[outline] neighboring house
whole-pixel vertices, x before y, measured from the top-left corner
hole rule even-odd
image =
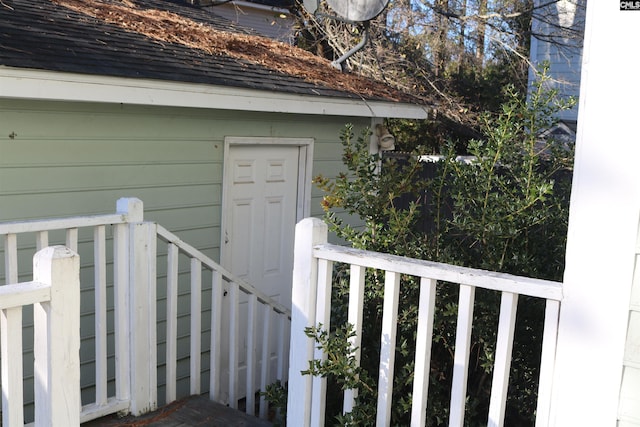
[[[348,122],[358,129],[380,123],[385,117],[426,118],[429,108],[418,99],[372,81],[336,71],[328,62],[291,46],[263,38],[215,14],[216,9],[192,7],[186,0],[83,1],[75,0],[4,0],[0,5],[0,222],[110,212],[119,197],[137,197],[145,203],[145,219],[156,221],[284,305],[291,306],[291,277],[294,224],[304,217],[321,214],[320,192],[312,187],[312,175],[334,176],[342,167],[339,133]],[[30,272],[28,259],[20,270],[23,276]]]
[[[534,14],[530,52],[530,59],[533,67],[538,67],[544,63],[549,63],[549,74],[553,80],[553,86],[558,90],[560,97],[573,97],[578,98],[580,85],[582,57],[582,47],[585,24],[585,14],[586,0],[559,0],[555,2],[550,2],[535,1],[538,8]],[[572,109],[561,111],[558,117],[560,121],[559,125],[550,131],[555,138],[575,140],[576,127],[578,112],[577,103]],[[532,69],[529,76],[531,82],[535,75]]]
[[[214,13],[228,19],[236,24],[251,28],[261,35],[292,44],[294,43],[294,27],[296,19],[288,9],[294,5],[294,1],[286,0],[260,0],[242,1],[238,1],[224,2],[209,9]],[[207,4],[207,2],[200,0],[200,4]]]

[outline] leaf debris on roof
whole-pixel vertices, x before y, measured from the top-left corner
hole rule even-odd
[[[259,64],[271,70],[300,78],[312,83],[335,89],[359,94],[364,97],[380,97],[388,100],[408,102],[417,100],[412,96],[399,91],[385,84],[356,75],[343,73],[332,67],[328,60],[316,56],[311,53],[287,44],[263,37],[218,30],[210,26],[172,12],[156,9],[139,7],[134,0],[114,0],[110,2],[98,0],[50,0],[54,3],[112,25],[116,25],[127,31],[141,34],[160,43],[175,43],[213,55],[228,56],[237,59]]]

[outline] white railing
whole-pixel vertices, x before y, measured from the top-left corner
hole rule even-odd
[[[142,220],[142,203],[133,199],[123,199],[118,202],[116,214],[87,216],[67,218],[0,223],[0,233],[4,238],[4,285],[18,283],[20,274],[30,274],[23,262],[31,257],[33,253],[49,245],[51,240],[63,245],[80,254],[82,259],[81,272],[81,293],[89,289],[93,292],[93,304],[82,306],[82,314],[94,317],[93,331],[80,338],[85,346],[93,340],[93,350],[83,349],[86,356],[81,358],[80,365],[95,365],[93,381],[82,383],[82,398],[85,402],[79,419],[83,422],[108,414],[127,410],[130,406],[130,380],[129,338],[127,333],[129,278],[128,223]],[[107,275],[112,276],[112,290],[115,303],[110,308],[115,325],[114,337],[115,345],[108,352],[107,343],[108,334],[107,327],[108,310]],[[113,255],[109,257],[106,251],[107,243],[107,228],[112,232]],[[33,371],[25,369],[26,385],[34,381]],[[115,372],[111,378],[107,376],[110,359]],[[27,390],[25,404],[30,407],[31,390]],[[24,324],[25,330],[30,330],[31,324]],[[32,350],[25,347],[27,357]],[[93,283],[85,287],[84,282]],[[94,389],[93,396],[88,396]]]
[[[202,271],[209,271],[211,278],[211,301],[209,395],[211,400],[228,403],[231,408],[238,408],[239,400],[244,399],[245,412],[255,416],[256,392],[266,390],[267,385],[277,380],[285,383],[288,371],[288,333],[290,326],[290,310],[275,301],[248,283],[236,277],[196,249],[184,242],[164,228],[157,225],[157,236],[167,244],[166,365],[166,403],[176,399],[178,336],[178,310],[179,256],[184,255],[188,261],[188,285],[190,289],[190,322],[189,381],[191,394],[201,394],[200,372],[202,343],[200,339],[202,328],[201,311]],[[263,396],[259,400],[259,417],[266,418],[268,414],[268,405]],[[278,338],[273,342],[269,341],[272,330]],[[240,363],[241,346],[244,350],[244,363]],[[240,315],[242,304],[246,304],[246,314]],[[237,379],[242,371],[244,382]],[[221,390],[224,383],[227,390]]]
[[[35,426],[72,426],[80,424],[80,363],[79,359],[80,337],[80,305],[79,258],[76,253],[63,246],[42,248],[33,258],[33,281],[0,286],[0,337],[2,389],[2,426],[24,426],[23,382],[23,306],[33,306],[34,331],[33,342],[34,366]]]
[[[4,284],[0,275],[0,289],[18,282],[19,276],[27,274],[23,259],[53,241],[63,244],[80,254],[82,262],[80,271],[81,291],[92,299],[83,298],[82,316],[94,324],[79,323],[83,331],[80,362],[83,367],[81,423],[112,413],[125,412],[140,415],[183,396],[208,392],[211,398],[237,408],[241,399],[246,399],[246,412],[254,414],[256,392],[277,379],[285,382],[288,372],[288,333],[290,325],[290,311],[272,300],[247,283],[235,277],[208,257],[159,225],[143,221],[143,205],[139,199],[119,199],[116,214],[20,222],[0,223],[0,235],[4,235]],[[26,369],[22,381],[29,385],[34,379],[33,373]],[[259,411],[262,418],[267,416],[267,405],[262,398]],[[12,361],[17,357],[17,349],[0,358]],[[158,239],[167,243],[166,252],[158,249]],[[32,408],[27,385],[25,407]],[[27,337],[32,325],[26,324],[21,326]],[[270,332],[278,337],[275,341],[264,339]],[[181,352],[185,341],[189,342],[187,354]],[[163,387],[166,393],[158,400],[158,390]],[[158,381],[158,372],[163,369],[163,380]],[[211,321],[206,326],[203,321],[208,315]],[[27,358],[32,349],[24,348]],[[158,339],[156,331],[165,336]],[[240,386],[239,373],[244,377]],[[167,263],[158,262],[166,257]]]
[[[300,222],[296,228],[292,307],[291,342],[287,424],[294,426],[324,426],[326,391],[326,378],[303,376],[300,372],[309,369],[309,361],[325,357],[305,333],[305,329],[322,324],[324,328],[329,328],[332,275],[333,262],[351,265],[348,322],[354,326],[355,336],[352,343],[358,361],[362,329],[365,269],[369,268],[385,271],[385,276],[376,426],[390,426],[398,302],[401,275],[420,277],[420,289],[411,418],[411,426],[424,426],[427,408],[428,381],[437,281],[447,282],[459,285],[459,297],[453,374],[451,391],[449,427],[462,427],[464,420],[475,290],[479,288],[502,292],[488,420],[487,426],[503,426],[515,325],[518,294],[546,299],[546,304],[536,419],[536,426],[547,426],[548,419],[560,304],[562,297],[562,285],[557,283],[359,250],[327,244],[327,227],[321,220],[310,218]],[[344,395],[344,412],[349,412],[353,407],[358,390],[348,390]]]

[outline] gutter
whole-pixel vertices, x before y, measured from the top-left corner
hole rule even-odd
[[[86,102],[196,108],[274,113],[305,114],[315,115],[417,119],[427,119],[432,107],[407,103],[284,93],[279,92],[190,83],[79,74],[7,67],[0,66],[0,98],[35,100]]]

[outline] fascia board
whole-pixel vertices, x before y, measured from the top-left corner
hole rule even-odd
[[[142,105],[184,107],[246,111],[341,116],[422,119],[427,118],[429,114],[429,107],[411,104],[292,94],[277,92],[187,83],[88,75],[6,67],[0,66],[0,97],[24,99],[132,104]]]

